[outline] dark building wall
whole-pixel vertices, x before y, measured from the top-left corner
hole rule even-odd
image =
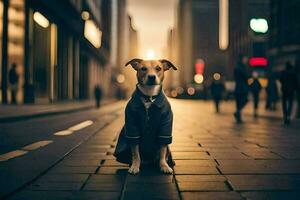
[[[273,70],[281,70],[285,62],[288,61],[295,62],[300,51],[300,11],[299,13],[300,7],[300,0],[291,0],[287,1],[277,0],[271,0],[271,17],[270,30],[269,55],[273,61]]]

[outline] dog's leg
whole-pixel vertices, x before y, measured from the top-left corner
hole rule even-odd
[[[168,165],[166,159],[167,151],[167,147],[168,147],[167,145],[163,145],[162,147],[161,145],[160,152],[160,160],[159,164],[160,166],[160,170],[164,173],[168,174],[172,174],[173,172],[172,168],[168,166],[170,165]]]
[[[139,173],[141,160],[140,159],[139,146],[137,145],[133,145],[131,146],[132,158],[132,163],[128,171],[131,174],[135,174]]]

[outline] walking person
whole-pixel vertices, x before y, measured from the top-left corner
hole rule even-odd
[[[259,116],[257,115],[257,111],[259,106],[259,95],[261,91],[262,87],[258,79],[257,74],[254,74],[253,78],[253,82],[250,85],[250,90],[253,98],[254,114],[253,112],[254,116],[255,117]]]
[[[274,73],[273,73],[269,75],[268,79],[268,83],[266,87],[266,95],[267,93],[266,105],[265,109],[268,110],[276,110],[276,104],[278,100],[279,96],[278,94],[278,90],[276,82],[276,78]]]
[[[238,61],[236,66],[234,70],[235,90],[236,111],[234,114],[234,116],[236,120],[237,123],[242,123],[242,119],[241,114],[242,109],[244,108],[248,101],[248,93],[249,89],[248,84],[248,80],[250,77],[247,71],[247,64],[248,60],[247,57],[243,56],[244,55],[239,55]]]
[[[284,124],[290,124],[291,119],[291,115],[293,107],[294,94],[295,94],[297,87],[297,79],[293,65],[289,62],[286,63],[286,68],[280,73],[280,77],[282,97],[282,106],[284,118]]]
[[[9,80],[11,92],[11,103],[13,104],[17,104],[17,94],[18,90],[19,76],[17,72],[17,64],[15,63],[14,62],[11,66],[10,70],[9,71]]]
[[[96,103],[96,108],[100,108],[100,104],[102,99],[102,90],[100,86],[98,85],[96,85],[94,90],[94,94]]]
[[[219,105],[222,99],[222,96],[225,90],[225,88],[224,84],[221,80],[219,76],[214,77],[213,82],[212,82],[210,87],[213,100],[215,104],[216,113],[219,113],[220,109],[219,110]]]

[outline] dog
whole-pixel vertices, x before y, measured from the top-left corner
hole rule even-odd
[[[172,141],[173,114],[169,103],[165,95],[162,90],[162,85],[164,78],[164,72],[170,69],[177,70],[177,68],[169,61],[165,59],[159,60],[144,60],[135,58],[127,62],[125,66],[131,65],[136,72],[138,84],[136,85],[136,89],[133,94],[125,109],[125,124],[120,133],[114,155],[119,162],[126,163],[130,165],[128,172],[131,174],[137,174],[140,170],[141,163],[158,163],[161,172],[168,174],[174,173],[172,169],[167,162],[169,154],[169,150],[168,146]]]

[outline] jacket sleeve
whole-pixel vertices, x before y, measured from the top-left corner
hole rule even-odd
[[[135,114],[131,106],[127,106],[125,110],[125,132],[126,140],[128,144],[138,144],[139,142],[140,136],[140,132],[137,124],[139,123],[136,120]]]
[[[169,105],[168,108],[165,113],[163,113],[160,126],[160,130],[158,136],[158,143],[162,145],[166,145],[172,143],[172,136],[173,118],[173,114],[171,109]]]

